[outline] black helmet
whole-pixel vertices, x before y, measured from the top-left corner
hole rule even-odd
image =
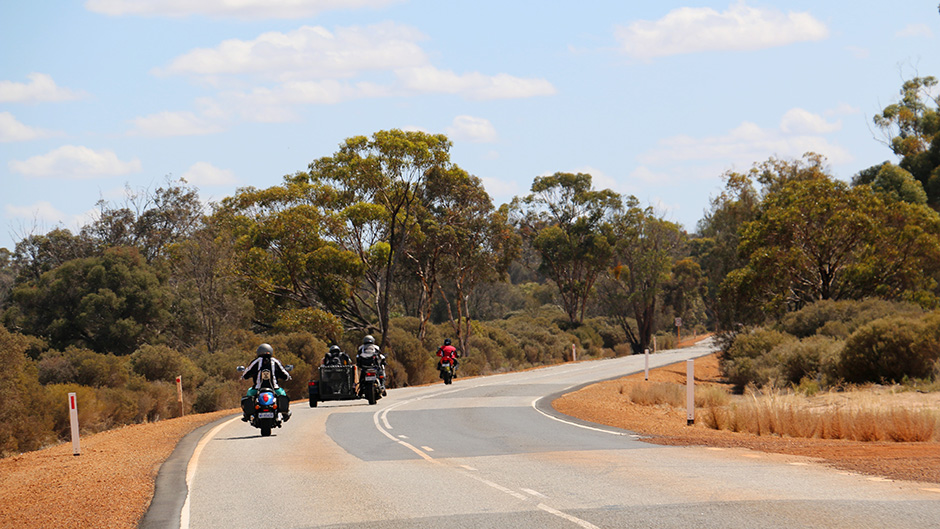
[[[329,347],[329,352],[334,353],[339,353],[341,350],[339,346],[334,344]]]
[[[266,343],[262,343],[257,349],[256,353],[258,357],[266,356],[270,356],[273,354],[273,350],[272,346]]]
[[[451,345],[452,341],[448,338],[447,337],[444,341],[444,345],[446,346]]]
[[[374,344],[375,340],[373,336],[371,335],[366,335],[363,339],[363,344]]]

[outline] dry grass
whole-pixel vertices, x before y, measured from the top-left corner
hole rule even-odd
[[[940,414],[937,410],[874,406],[861,403],[854,406],[837,405],[821,408],[812,404],[808,399],[792,395],[774,395],[767,396],[751,396],[730,404],[705,407],[702,414],[705,425],[711,428],[762,435],[776,435],[800,438],[840,439],[866,441],[922,442],[940,440]]]
[[[722,387],[708,385],[695,388],[696,415],[708,428],[749,433],[761,436],[782,436],[798,438],[841,439],[860,441],[920,442],[940,440],[940,410],[928,408],[915,408],[884,405],[874,397],[858,397],[847,399],[832,394],[812,397],[774,391],[763,396],[753,393],[743,396],[732,396]],[[619,392],[635,404],[653,406],[685,407],[686,391],[684,383],[630,381],[621,384]]]

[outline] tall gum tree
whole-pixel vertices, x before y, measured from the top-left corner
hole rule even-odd
[[[392,283],[415,228],[417,209],[420,205],[419,193],[430,171],[451,169],[449,151],[452,145],[446,136],[394,129],[374,133],[370,138],[359,136],[347,139],[334,155],[317,159],[310,164],[307,173],[296,175],[293,180],[331,189],[331,200],[322,206],[346,222],[346,228],[338,241],[343,250],[356,254],[366,266],[364,285],[354,295],[354,303],[360,304],[375,315],[375,321],[363,322],[362,331],[368,331],[374,325],[382,335],[380,346],[387,346]]]
[[[610,190],[595,191],[592,187],[592,178],[589,174],[556,173],[550,176],[538,177],[534,180],[529,196],[513,200],[513,207],[519,215],[516,221],[541,257],[539,269],[557,285],[563,308],[572,324],[581,324],[587,303],[599,275],[607,266],[612,254],[612,245],[605,234],[604,225],[620,206],[620,196]]]
[[[607,270],[605,279],[599,286],[600,302],[623,329],[635,354],[648,348],[655,328],[657,312],[675,262],[681,254],[685,237],[678,225],[658,217],[651,208],[641,208],[635,196],[626,198],[622,212],[614,216],[611,222],[611,239],[614,243],[614,252],[611,265]]]

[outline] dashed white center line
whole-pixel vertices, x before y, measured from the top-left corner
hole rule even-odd
[[[521,488],[522,491],[533,496],[537,497],[546,498],[547,496],[537,491],[530,489],[525,488]]]
[[[425,446],[420,447],[427,452],[432,452],[434,451],[431,447]]]

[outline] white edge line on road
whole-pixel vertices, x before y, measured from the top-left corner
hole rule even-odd
[[[531,402],[531,407],[536,411],[544,416],[556,421],[573,426],[599,432],[620,436],[629,436],[637,438],[640,437],[622,432],[613,431],[601,428],[584,425],[562,419],[546,413],[538,409],[537,404],[543,397],[538,397]]]
[[[205,435],[201,439],[194,450],[187,466],[186,479],[186,484],[187,488],[186,497],[180,513],[180,529],[188,529],[190,520],[190,492],[192,489],[192,483],[198,464],[198,459],[204,447],[214,436],[220,429],[226,426],[230,423],[241,418],[236,416],[231,419],[216,426]]]

